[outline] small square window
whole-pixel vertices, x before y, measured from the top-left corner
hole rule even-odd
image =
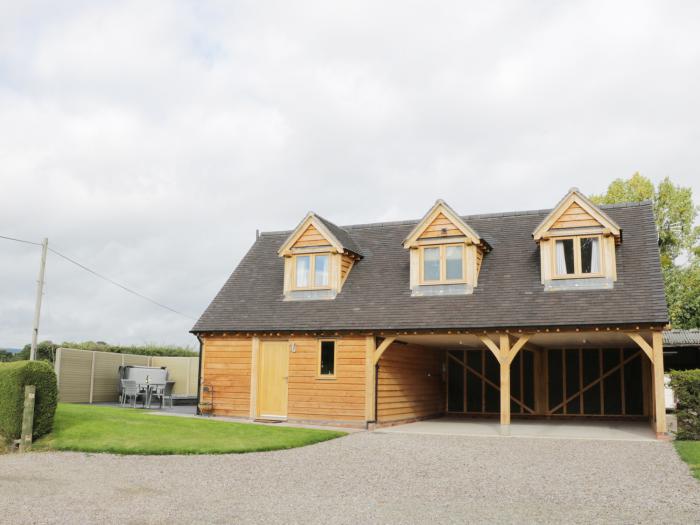
[[[335,375],[335,341],[321,341],[319,365],[319,375],[330,377]]]

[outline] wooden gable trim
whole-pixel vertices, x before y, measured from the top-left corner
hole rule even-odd
[[[316,216],[313,212],[309,212],[301,222],[284,242],[278,251],[279,256],[291,255],[293,246],[306,232],[309,226],[313,226],[328,242],[333,251],[343,253],[345,249],[335,236],[334,236]]]
[[[454,236],[460,236],[459,233],[466,238],[468,242],[475,244],[483,244],[477,233],[468,225],[443,200],[439,199],[403,241],[403,246],[407,249],[415,246],[419,243],[423,234],[437,219],[441,215],[451,223],[455,227],[453,232]],[[446,237],[435,237],[438,238],[448,238]]]
[[[577,188],[572,188],[567,194],[537,227],[533,233],[534,240],[538,241],[549,234],[553,233],[551,230],[560,217],[566,213],[572,205],[576,205],[580,208],[593,219],[599,223],[600,227],[619,239],[621,232],[619,225],[580,192]],[[583,226],[590,228],[591,224]],[[563,232],[567,228],[562,228]]]

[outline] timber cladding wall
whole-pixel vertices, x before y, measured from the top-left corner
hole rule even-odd
[[[202,385],[210,388],[210,393],[202,393],[201,403],[213,403],[213,414],[227,416],[250,416],[250,398],[252,351],[252,338],[226,338],[204,338],[203,350]]]
[[[380,423],[420,418],[445,413],[445,385],[442,372],[445,356],[444,351],[413,345],[393,344],[388,348],[379,361],[377,401],[377,419]]]
[[[290,354],[289,364],[288,415],[289,419],[349,421],[365,420],[366,341],[364,337],[333,338],[336,344],[335,363],[335,379],[323,379],[318,377],[319,338],[291,338],[290,342],[295,343],[295,352]]]

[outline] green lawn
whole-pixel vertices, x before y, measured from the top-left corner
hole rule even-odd
[[[689,466],[694,476],[698,479],[700,479],[700,441],[673,441],[676,449],[680,456]]]
[[[72,404],[59,404],[57,410],[52,433],[37,440],[34,450],[61,450],[126,454],[209,454],[240,453],[294,448],[324,441],[345,435],[343,432],[216,421],[183,417],[154,415],[136,409],[104,407]]]

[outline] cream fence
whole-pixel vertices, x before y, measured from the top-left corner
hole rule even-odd
[[[199,357],[172,357],[150,356],[60,348],[56,350],[55,371],[57,376],[59,395],[59,401],[71,403],[88,403],[117,401],[119,380],[118,368],[123,365],[167,367],[169,380],[175,381],[173,392],[174,397],[197,397],[197,388]]]

